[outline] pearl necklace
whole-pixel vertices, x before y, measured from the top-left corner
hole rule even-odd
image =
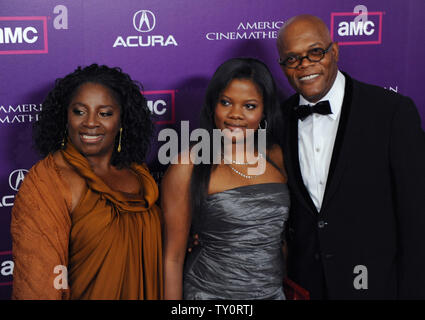
[[[231,160],[232,165],[233,164],[244,165],[254,164],[256,162],[238,162],[235,160]],[[258,157],[259,159],[263,158],[263,155],[260,153],[258,153]],[[225,159],[227,162],[231,162],[229,160]],[[223,156],[224,158],[224,155]],[[257,161],[258,163],[258,160]]]
[[[228,164],[231,169],[236,173],[244,178],[249,179],[255,178],[259,175],[247,175],[239,171],[235,168],[232,165]],[[235,164],[247,165],[251,163],[241,163],[237,162],[234,160],[232,160],[232,163]],[[262,159],[263,157],[261,153],[259,153],[259,158]]]
[[[247,179],[251,179],[257,177],[257,175],[249,176],[251,175],[246,175],[239,171],[229,164],[229,166],[234,172]]]

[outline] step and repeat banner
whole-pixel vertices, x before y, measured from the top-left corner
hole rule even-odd
[[[26,173],[40,158],[32,148],[32,126],[42,108],[42,101],[54,84],[54,80],[71,72],[78,66],[84,66],[94,63],[120,67],[133,78],[141,82],[156,124],[156,131],[148,163],[154,177],[159,183],[164,170],[157,158],[159,129],[170,128],[181,131],[181,121],[189,121],[190,130],[197,129],[199,113],[207,84],[216,68],[223,62],[231,57],[250,56],[263,60],[270,68],[279,87],[282,100],[293,93],[277,62],[276,38],[279,29],[286,20],[295,15],[306,13],[317,15],[327,23],[333,38],[340,46],[340,69],[359,80],[378,85],[411,97],[415,102],[425,124],[425,96],[423,92],[423,79],[425,50],[423,13],[425,9],[425,0],[344,0],[321,0],[319,6],[316,0],[148,0],[141,1],[131,0],[109,1],[97,0],[0,0],[0,299],[10,299],[13,274],[12,248],[10,233],[10,216],[15,196]]]

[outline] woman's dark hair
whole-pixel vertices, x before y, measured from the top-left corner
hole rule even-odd
[[[150,144],[153,131],[153,124],[150,117],[151,113],[147,105],[147,99],[141,94],[142,87],[140,83],[131,79],[130,76],[117,67],[113,68],[103,65],[93,64],[84,68],[78,67],[74,72],[56,80],[55,86],[48,94],[42,104],[42,109],[38,121],[33,124],[33,135],[35,148],[43,157],[60,149],[64,137],[66,142],[67,111],[69,104],[80,85],[90,82],[100,84],[110,89],[121,108],[121,127],[123,128],[121,141],[122,149],[118,154],[117,149],[119,134],[115,140],[115,146],[111,161],[113,165],[120,168],[129,167],[131,163],[143,163],[147,154]]]
[[[266,134],[267,140],[267,150],[275,143],[276,132],[275,132],[280,121],[280,113],[276,85],[274,80],[267,66],[259,60],[254,58],[233,58],[220,65],[214,74],[208,85],[203,106],[200,117],[200,127],[209,131],[211,137],[213,137],[213,129],[216,129],[214,118],[215,109],[220,95],[233,79],[249,79],[255,84],[262,94],[264,109],[264,118],[267,122]],[[213,163],[213,154],[212,143],[210,143],[210,164],[206,164],[202,163],[194,165],[190,183],[191,199],[191,210],[195,218],[195,213],[199,212],[203,201],[207,195],[211,173],[216,167]]]

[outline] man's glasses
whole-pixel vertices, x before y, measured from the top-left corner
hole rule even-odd
[[[304,58],[306,58],[311,62],[318,62],[322,60],[327,52],[329,51],[332,46],[333,42],[331,42],[327,49],[318,48],[314,48],[308,51],[306,56],[288,56],[285,60],[279,59],[279,64],[287,68],[294,69],[298,67],[302,62]]]

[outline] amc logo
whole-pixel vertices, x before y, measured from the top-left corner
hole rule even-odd
[[[173,124],[175,121],[175,96],[176,90],[160,90],[156,91],[144,91],[143,93],[147,100],[148,108],[152,112],[154,123],[159,124]]]
[[[30,17],[0,17],[0,54],[43,54],[48,53],[47,24],[47,17],[28,16]]]
[[[333,41],[338,42],[339,45],[363,45],[382,44],[382,22],[383,12],[369,12],[360,14],[355,12],[331,12],[331,37]]]

